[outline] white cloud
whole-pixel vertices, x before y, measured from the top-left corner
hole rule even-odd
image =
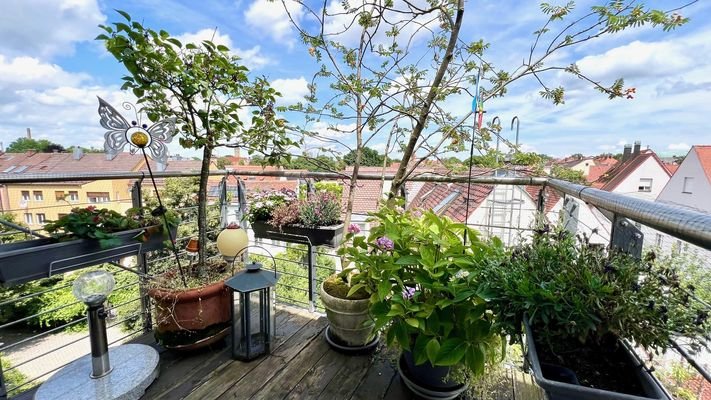
[[[273,41],[284,43],[290,48],[294,46],[297,38],[291,22],[289,18],[289,13],[296,22],[301,22],[305,12],[303,7],[295,1],[286,1],[287,10],[284,9],[284,5],[279,1],[255,0],[244,13],[244,18],[247,25],[256,30],[272,37]]]
[[[185,33],[175,37],[182,43],[193,43],[199,45],[207,39],[217,45],[223,45],[229,48],[233,54],[241,58],[241,62],[249,69],[258,69],[272,63],[268,57],[261,53],[261,47],[257,45],[249,49],[234,48],[232,39],[229,35],[220,33],[219,30],[206,28],[193,33]]]
[[[34,57],[22,56],[10,59],[0,54],[0,90],[5,91],[15,88],[30,87],[50,87],[62,84],[67,85],[75,85],[90,79],[89,75],[83,74],[68,73],[59,66],[55,64],[45,63]]]
[[[684,142],[680,142],[678,143],[672,143],[667,146],[668,149],[671,150],[688,150],[692,147],[691,146]]]
[[[303,76],[296,79],[276,79],[271,82],[272,87],[274,88],[282,94],[280,101],[285,104],[293,104],[304,101],[304,96],[309,95],[308,83]]]
[[[98,33],[97,25],[105,22],[106,16],[102,14],[96,0],[36,0],[32,1],[3,1],[0,28],[0,53],[10,56],[20,55],[49,57],[60,54],[65,55],[72,53],[76,42],[91,41]]]

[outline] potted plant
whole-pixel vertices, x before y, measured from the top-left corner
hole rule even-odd
[[[156,31],[140,24],[123,11],[118,11],[125,20],[101,27],[104,32],[96,38],[103,41],[106,48],[127,70],[122,89],[129,89],[138,98],[137,102],[151,121],[173,120],[180,135],[179,142],[183,148],[197,150],[203,154],[197,193],[198,254],[188,271],[177,257],[175,266],[153,282],[149,294],[156,303],[156,334],[164,345],[175,348],[192,348],[210,343],[226,335],[230,319],[229,306],[229,293],[223,281],[230,274],[223,263],[208,263],[207,212],[209,171],[214,150],[220,146],[244,147],[249,153],[269,151],[268,160],[277,161],[286,148],[294,144],[286,135],[285,120],[277,118],[276,113],[285,109],[273,106],[278,94],[264,78],[249,79],[247,68],[240,64],[240,59],[225,46],[208,40],[184,44],[164,30]],[[251,112],[251,121],[245,121],[239,116],[242,109]],[[154,141],[162,139],[148,128],[148,132]]]
[[[167,213],[168,226],[164,225],[164,220],[154,216],[145,208],[134,208],[127,210],[125,217],[116,211],[89,206],[85,208],[73,208],[71,212],[57,220],[48,222],[44,228],[53,237],[0,245],[0,282],[5,285],[19,284],[73,270],[155,250],[162,248],[169,236],[168,229],[175,231],[178,221],[174,213]]]
[[[350,267],[330,276],[320,286],[320,298],[324,306],[329,324],[326,333],[326,339],[332,347],[342,351],[357,353],[373,349],[377,344],[377,338],[373,338],[374,323],[369,314],[369,294],[364,287],[352,291],[352,279],[357,272],[356,268]],[[361,229],[356,225],[351,223],[346,236],[346,243],[352,242]]]
[[[284,239],[277,234],[295,235],[307,237],[312,245],[321,245],[336,247],[340,244],[343,236],[344,225],[341,220],[341,204],[336,195],[326,191],[320,191],[312,194],[305,199],[299,200],[293,191],[284,189],[276,192],[264,192],[255,194],[252,198],[248,217],[256,238]]]
[[[513,249],[503,263],[485,270],[482,274],[488,282],[493,305],[502,324],[512,337],[519,337],[522,332],[526,333],[527,356],[538,384],[547,391],[551,399],[639,399],[646,398],[667,399],[666,395],[632,351],[627,341],[650,352],[662,352],[670,346],[669,340],[678,334],[698,348],[708,338],[710,330],[708,314],[691,299],[684,283],[673,269],[657,265],[652,254],[643,261],[624,254],[589,245],[586,238],[578,239],[562,231],[536,235],[531,241]]]
[[[428,211],[418,218],[409,211],[404,211],[391,202],[372,215],[371,222],[375,225],[367,238],[358,235],[339,251],[345,260],[354,264],[359,272],[352,279],[351,294],[363,289],[370,294],[370,310],[375,329],[384,331],[387,342],[403,351],[398,365],[403,381],[418,395],[428,398],[454,398],[466,389],[468,379],[481,374],[502,355],[502,341],[497,323],[477,280],[473,278],[480,267],[503,253],[500,241],[482,241],[474,230]],[[466,230],[469,238],[465,245],[462,237]]]

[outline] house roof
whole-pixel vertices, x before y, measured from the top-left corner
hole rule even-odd
[[[460,222],[465,222],[472,213],[480,206],[493,190],[493,185],[471,184],[469,195],[469,215],[467,215],[467,183],[446,183],[426,182],[412,201],[409,208],[412,209],[424,209],[431,210],[440,215],[446,216]]]
[[[639,167],[646,161],[651,158],[655,160],[668,176],[671,176],[671,173],[667,167],[652,150],[646,149],[636,154],[632,154],[628,159],[619,163],[602,175],[594,182],[592,184],[593,187],[608,191],[612,191]]]
[[[555,206],[562,197],[561,193],[556,190],[549,187],[545,186],[544,190],[545,202],[544,208],[544,212],[547,213]],[[538,195],[540,191],[541,186],[533,186],[529,185],[525,186],[525,190],[532,200],[537,204]]]
[[[693,149],[696,153],[702,168],[703,169],[708,180],[711,182],[711,145],[694,145]]]

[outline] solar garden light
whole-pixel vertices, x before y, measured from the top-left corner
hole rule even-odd
[[[87,317],[89,328],[89,334],[91,350],[91,359],[92,369],[91,378],[100,378],[110,373],[112,369],[110,365],[106,327],[106,320],[107,314],[104,307],[104,303],[108,296],[113,290],[115,286],[115,281],[111,273],[101,270],[84,273],[73,282],[73,293],[76,298],[87,305]]]

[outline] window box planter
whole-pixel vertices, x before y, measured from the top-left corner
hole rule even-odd
[[[54,239],[46,238],[0,245],[0,285],[9,286],[24,283],[81,268],[116,260],[125,257],[137,255],[163,248],[163,242],[168,239],[162,232],[160,225],[114,233],[121,241],[120,245],[107,249],[101,249],[98,241],[89,239],[81,239],[59,242]],[[146,241],[138,241],[135,237],[145,230],[148,237]]]
[[[280,234],[305,236],[308,237],[312,245],[317,246],[322,246],[336,247],[342,242],[344,227],[343,223],[336,225],[313,228],[300,225],[290,225],[284,226],[280,229],[264,221],[254,221],[251,225],[253,231],[256,238],[260,238],[278,240],[285,240],[285,236],[280,236]]]
[[[640,386],[644,392],[643,396],[632,395],[603,390],[570,383],[566,383],[545,377],[542,368],[537,352],[542,350],[536,348],[533,333],[527,318],[524,318],[524,325],[526,336],[526,357],[537,384],[546,391],[547,396],[551,400],[644,400],[652,399],[671,400],[656,380],[643,368],[640,360],[627,345],[621,343],[620,349],[629,360],[629,368],[633,369],[638,380]],[[568,381],[577,381],[575,375],[565,368],[558,367],[561,374]],[[550,378],[550,368],[546,373]]]

